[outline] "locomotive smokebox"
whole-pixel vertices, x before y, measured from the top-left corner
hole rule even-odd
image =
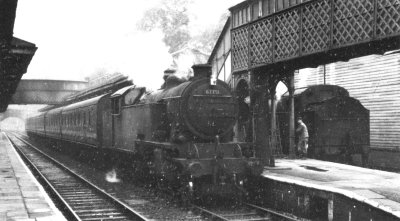
[[[210,78],[212,74],[212,72],[211,65],[207,64],[195,64],[197,65],[193,65],[192,67],[194,75],[194,78]]]

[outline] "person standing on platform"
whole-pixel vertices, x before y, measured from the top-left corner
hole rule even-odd
[[[298,135],[298,137],[297,150],[300,157],[306,157],[307,155],[308,144],[308,140],[309,136],[307,127],[303,122],[301,117],[300,117],[298,118],[297,119],[298,127],[296,128],[296,132]]]

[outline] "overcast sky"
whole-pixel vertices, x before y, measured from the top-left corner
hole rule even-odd
[[[171,63],[171,56],[167,53],[168,49],[162,41],[161,32],[143,33],[136,29],[136,23],[142,16],[145,10],[158,4],[160,0],[148,0],[142,1],[122,0],[19,0],[14,30],[14,36],[36,44],[38,49],[23,79],[48,79],[81,80],[99,70],[105,70],[109,72],[118,71],[130,76],[136,84],[150,87],[157,87],[162,80],[162,73]],[[199,29],[215,24],[219,21],[220,16],[232,6],[236,4],[242,0],[197,0],[189,9],[195,16],[194,22]]]

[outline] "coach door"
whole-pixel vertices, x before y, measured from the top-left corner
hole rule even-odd
[[[108,95],[101,99],[100,103],[99,104],[97,116],[99,119],[97,123],[100,129],[101,127],[101,131],[99,131],[98,136],[99,136],[98,141],[99,139],[100,145],[104,148],[108,148],[112,147],[112,132],[113,128],[112,127],[111,102]]]
[[[121,108],[122,104],[121,103],[122,99],[121,96],[116,96],[118,97],[113,97],[111,98],[112,112],[111,116],[112,120],[111,122],[112,124],[112,145],[113,147],[117,146],[117,140],[119,139],[118,135],[120,130],[120,122]]]

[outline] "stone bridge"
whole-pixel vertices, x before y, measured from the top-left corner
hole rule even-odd
[[[15,93],[11,99],[10,104],[48,104],[53,105],[58,104],[64,100],[67,96],[79,91],[83,90],[87,87],[88,83],[84,81],[75,81],[53,80],[21,80],[17,88]]]

